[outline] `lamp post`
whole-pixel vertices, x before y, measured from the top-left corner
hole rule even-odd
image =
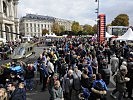
[[[99,24],[98,26],[99,18],[98,19],[99,11],[99,0],[95,0],[96,3],[97,1],[98,5],[96,9],[95,8],[96,12],[94,13],[97,13],[97,20],[96,18],[97,24],[97,41],[99,41]]]
[[[98,3],[97,9],[94,9],[98,12],[96,12],[97,14],[97,18],[98,18],[99,12],[99,0],[96,0],[94,1]]]

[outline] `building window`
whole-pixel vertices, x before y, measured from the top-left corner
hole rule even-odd
[[[32,33],[32,26],[30,29]]]
[[[36,28],[34,28],[35,30],[34,31],[36,32]]]
[[[27,32],[29,32],[29,29],[27,27]]]
[[[43,24],[41,24],[41,28],[43,29]]]
[[[34,24],[34,28],[36,28],[36,24]]]
[[[26,23],[26,27],[28,27],[28,23]]]
[[[38,25],[38,29],[40,27],[39,23]]]
[[[32,27],[32,23],[30,23],[30,27]]]
[[[5,2],[3,0],[3,11],[6,16],[7,16],[7,6]]]

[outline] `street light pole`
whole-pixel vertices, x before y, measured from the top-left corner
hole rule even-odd
[[[98,19],[99,13],[99,0],[95,0],[96,3],[97,1],[98,5],[96,10],[97,16],[97,41],[99,41],[99,28],[98,30],[99,26],[98,24],[99,20],[99,17]]]
[[[97,16],[98,18],[99,12],[99,0],[95,0],[95,2],[98,2],[98,5],[96,10]]]

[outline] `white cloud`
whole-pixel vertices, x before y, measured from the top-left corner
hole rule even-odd
[[[36,14],[52,16],[55,17],[65,19],[79,21],[81,25],[82,24],[88,24],[93,25],[97,22],[95,22],[96,16],[95,10],[97,7],[97,3],[94,1],[96,0],[20,0],[19,7],[19,16],[23,16],[27,13],[32,13]],[[133,4],[133,0],[99,0],[100,2],[100,10],[101,14],[102,12],[106,14],[107,16],[107,23],[110,23],[118,14],[122,13],[126,13],[130,16],[133,16],[132,12]],[[130,22],[133,22],[131,18],[130,17]]]

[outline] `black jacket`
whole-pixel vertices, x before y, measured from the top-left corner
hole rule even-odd
[[[25,100],[24,97],[25,97],[23,91],[22,93],[21,89],[17,88],[17,90],[16,88],[12,94],[11,92],[11,98],[10,96],[9,100]]]

